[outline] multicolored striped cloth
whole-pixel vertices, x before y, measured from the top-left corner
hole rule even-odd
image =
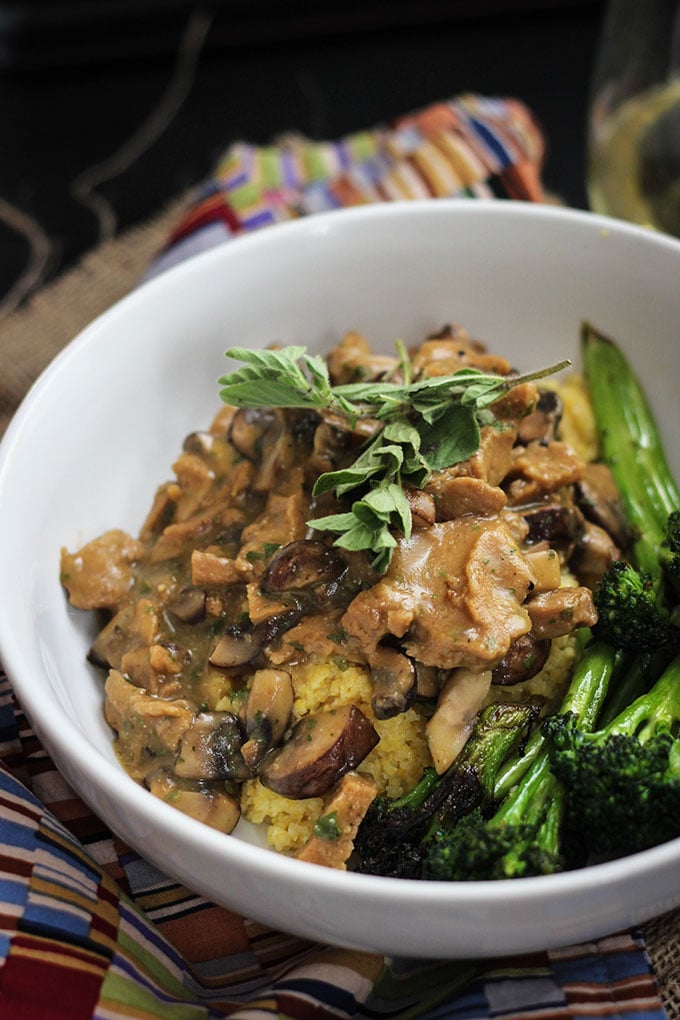
[[[169,240],[168,249],[154,264],[153,272],[242,232],[322,211],[374,202],[447,197],[502,197],[538,202],[545,200],[541,177],[544,148],[543,136],[528,108],[518,101],[468,95],[404,116],[395,123],[359,132],[336,141],[314,142],[293,135],[266,147],[242,143],[231,146],[198,192],[195,202]]]
[[[310,943],[265,927],[212,904],[160,873],[107,830],[67,785],[45,753],[0,668],[0,1020],[213,1020],[225,1016],[254,1020],[277,1017],[311,1020],[414,1018],[541,1020],[600,1017],[664,1019],[664,1011],[640,934],[626,932],[588,944],[516,958],[481,962],[398,960]],[[183,258],[238,234],[289,218],[357,203],[455,195],[511,197],[531,201],[545,201],[541,180],[543,138],[529,111],[518,101],[465,96],[336,142],[316,143],[293,137],[266,148],[239,144],[229,149],[149,272],[154,275]]]

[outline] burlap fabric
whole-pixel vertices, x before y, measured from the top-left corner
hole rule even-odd
[[[193,193],[176,200],[152,219],[103,244],[85,256],[76,267],[42,288],[21,308],[0,321],[0,436],[4,431],[15,410],[35,379],[69,340],[76,336],[85,326],[136,286],[193,198]]]
[[[89,253],[76,267],[42,288],[21,308],[0,321],[0,434],[4,431],[11,417],[34,380],[66,343],[94,318],[137,285],[184,210],[190,206],[193,196],[189,194],[178,199],[150,221],[126,232]],[[661,998],[671,1020],[680,1020],[680,909],[644,925],[643,931],[648,951],[658,982]]]

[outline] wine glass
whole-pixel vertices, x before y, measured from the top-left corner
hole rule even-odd
[[[680,0],[610,0],[605,13],[600,49],[593,76],[588,132],[588,156],[587,181],[590,204],[594,211],[625,219],[680,236]]]

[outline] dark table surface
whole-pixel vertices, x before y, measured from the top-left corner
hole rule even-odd
[[[238,138],[260,143],[290,129],[318,139],[343,135],[461,92],[516,96],[532,108],[548,139],[544,183],[571,206],[588,207],[584,181],[584,149],[589,83],[601,28],[603,3],[592,0],[452,0],[448,2],[374,3],[227,2],[204,5],[159,0],[115,5],[105,0],[66,4],[64,8],[44,3],[0,4],[0,310],[6,312],[30,292],[70,266],[97,243],[158,213],[167,202],[208,175],[219,154]]]

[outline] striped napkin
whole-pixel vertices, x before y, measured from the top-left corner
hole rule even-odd
[[[380,1020],[384,1018],[506,1018],[514,1020],[607,1017],[666,1018],[641,934],[628,931],[584,945],[508,959],[474,962],[394,959],[312,943],[263,926],[206,901],[158,871],[108,831],[66,784],[41,746],[0,667],[0,1020],[193,1020],[287,1018],[298,1020]],[[150,277],[199,251],[247,231],[319,211],[370,202],[460,196],[546,201],[541,181],[544,139],[530,112],[518,101],[465,95],[337,141],[316,143],[294,136],[264,148],[240,143],[229,148],[149,270]]]

